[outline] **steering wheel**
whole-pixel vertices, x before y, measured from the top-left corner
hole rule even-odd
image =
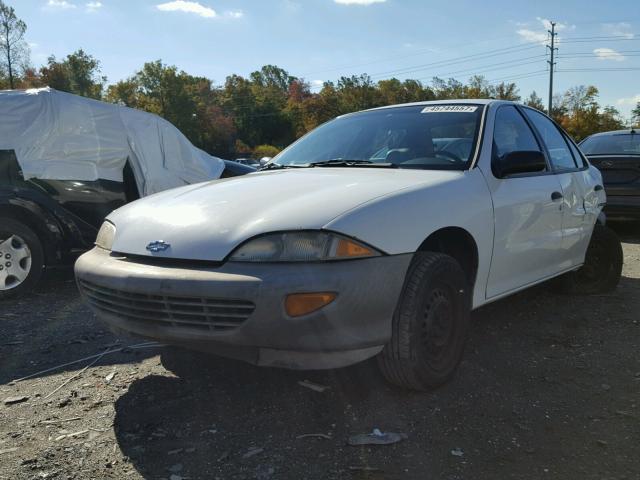
[[[456,155],[446,150],[441,150],[436,152],[435,153],[436,156],[441,156],[445,157],[452,162],[457,163],[461,162],[462,160]]]

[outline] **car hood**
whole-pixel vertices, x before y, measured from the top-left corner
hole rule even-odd
[[[459,171],[396,170],[369,168],[312,168],[262,172],[178,188],[150,196],[127,205],[115,211],[107,217],[117,227],[112,251],[138,255],[197,260],[221,261],[240,243],[256,235],[282,230],[320,229],[336,217],[374,199],[410,188],[442,183],[458,178],[464,173]],[[165,251],[149,252],[146,248],[149,243],[162,240],[170,245]]]

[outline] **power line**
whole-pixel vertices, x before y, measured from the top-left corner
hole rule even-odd
[[[425,64],[410,66],[394,70],[374,73],[369,76],[376,77],[398,74],[412,73],[432,67],[442,67],[449,66],[461,63],[466,63],[477,60],[482,60],[498,56],[517,53],[539,47],[538,42],[534,45],[521,45],[509,47],[488,51],[483,53],[468,55],[447,60],[438,61]]]
[[[559,72],[593,72],[604,71],[602,72],[611,71],[635,71],[640,70],[640,67],[612,67],[610,68],[604,67],[600,68],[580,68],[566,69],[556,70]]]

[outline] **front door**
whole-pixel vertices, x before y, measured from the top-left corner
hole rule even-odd
[[[523,287],[553,275],[559,271],[558,265],[562,257],[562,188],[556,176],[548,167],[546,171],[534,174],[515,175],[507,178],[496,178],[492,172],[484,172],[493,198],[495,231],[493,253],[486,291],[487,298],[498,296]],[[503,105],[496,112],[493,141],[493,160],[513,151],[543,151],[524,116],[512,105]]]

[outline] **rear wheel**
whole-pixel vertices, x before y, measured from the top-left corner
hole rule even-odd
[[[44,255],[42,245],[37,235],[27,226],[22,223],[11,218],[0,217],[0,300],[21,294],[33,288],[41,278],[44,261]]]
[[[392,335],[390,340],[378,357],[379,366],[383,375],[389,382],[405,388],[417,390],[428,390],[444,384],[453,376],[461,359],[467,334],[470,308],[470,292],[464,272],[458,263],[452,258],[440,252],[417,253],[408,272],[402,295],[393,318]]]
[[[576,294],[590,294],[605,293],[613,291],[619,283],[623,264],[623,253],[621,243],[615,232],[603,225],[595,225],[586,254],[584,265],[579,269],[564,275],[558,279],[558,284],[561,291],[565,293]]]

